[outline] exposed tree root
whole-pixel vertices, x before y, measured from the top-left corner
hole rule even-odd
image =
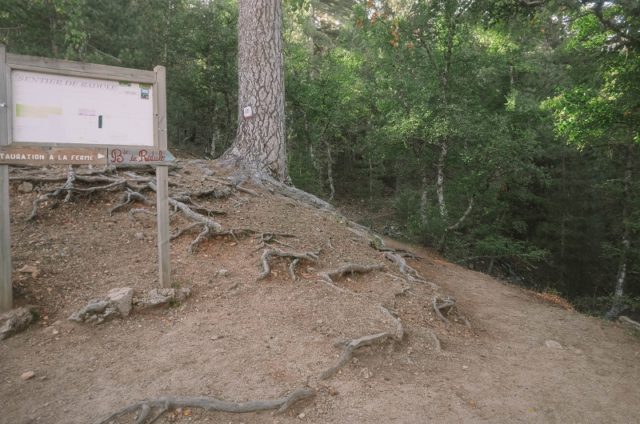
[[[224,199],[232,196],[233,192],[231,188],[226,187],[222,189],[218,188],[214,188],[209,190],[204,190],[196,192],[190,193],[186,193],[191,197],[201,198],[204,197],[209,197],[215,199]]]
[[[149,424],[156,420],[169,409],[182,408],[196,408],[208,411],[213,411],[235,413],[245,413],[269,410],[275,410],[279,413],[286,412],[292,405],[301,400],[310,398],[315,395],[315,390],[306,387],[300,388],[281,398],[264,400],[257,400],[237,403],[211,397],[165,397],[137,402],[118,411],[97,423],[100,424],[108,424],[114,420],[127,414],[138,413],[135,424]],[[153,417],[149,417],[154,410],[156,412]]]
[[[289,274],[292,281],[296,281],[297,279],[297,277],[295,273],[295,268],[299,262],[300,260],[299,258],[295,258],[291,263],[288,270],[289,270]]]
[[[198,246],[204,241],[210,238],[215,232],[210,226],[206,225],[201,225],[202,229],[198,235],[190,244],[188,248],[188,253],[193,254]]]
[[[229,187],[253,196],[258,196],[258,193],[252,190],[242,186],[245,179],[244,177],[239,178],[233,178],[229,181],[227,181],[212,177],[207,178],[218,183]],[[230,181],[235,179],[237,181]]]
[[[365,336],[348,341],[339,343],[338,346],[342,346],[344,350],[340,356],[336,364],[323,372],[320,376],[320,380],[325,380],[336,374],[353,356],[355,351],[363,347],[379,342],[381,343],[389,339],[400,343],[404,337],[404,328],[400,319],[393,314],[390,310],[381,305],[379,305],[384,315],[391,319],[395,327],[393,332],[384,332]]]
[[[210,217],[193,210],[186,202],[192,203],[189,195],[185,196],[183,192],[178,199],[171,197],[168,198],[169,205],[173,207],[175,211],[179,211],[188,219],[195,223],[184,230],[179,231],[172,239],[176,238],[188,231],[199,226],[201,227],[201,230],[197,237],[191,242],[188,249],[190,253],[193,253],[200,243],[215,235],[220,234],[223,228],[221,224],[211,219]],[[154,191],[158,191],[154,181],[150,181],[147,185]]]
[[[172,241],[180,237],[184,234],[188,232],[197,227],[201,226],[203,224],[197,223],[192,223],[186,227],[182,229],[181,229],[176,233],[170,236],[170,240]]]
[[[26,220],[32,220],[36,218],[39,207],[41,203],[49,199],[54,199],[55,203],[51,206],[55,207],[59,198],[64,195],[64,201],[69,202],[72,198],[73,194],[90,194],[102,191],[110,191],[125,188],[127,192],[126,196],[132,196],[126,198],[115,208],[110,211],[118,209],[134,200],[141,200],[145,198],[139,192],[147,187],[141,184],[150,181],[150,178],[137,176],[134,182],[118,176],[105,176],[103,170],[98,173],[94,172],[78,174],[72,166],[69,166],[66,178],[64,178],[65,183],[61,186],[39,196],[34,200],[32,211]],[[54,182],[62,180],[62,177],[52,177],[31,175],[24,178],[15,177],[11,179],[16,181],[49,182]],[[101,183],[105,185],[96,185],[84,188],[76,186],[76,183],[94,184]]]
[[[281,233],[260,233],[258,237],[261,248],[266,248],[267,244],[274,243],[287,247],[294,249],[291,245],[282,242],[276,239],[278,237],[289,238],[295,238],[295,236],[291,234]]]
[[[282,183],[271,177],[264,174],[254,175],[252,178],[258,182],[258,183],[271,188],[284,196],[309,204],[319,209],[325,210],[334,211],[334,207],[327,202],[311,194],[297,188]]]
[[[442,289],[436,284],[428,281],[421,277],[419,273],[413,268],[407,264],[403,257],[402,258],[399,254],[388,251],[384,253],[384,257],[397,265],[400,273],[404,276],[406,282],[410,284],[418,282],[419,283],[427,284],[436,290]]]
[[[171,198],[179,202],[189,205],[190,209],[199,214],[209,217],[216,215],[226,215],[226,212],[205,207],[193,201],[192,197],[195,197],[190,193],[181,193],[176,195],[172,195]]]
[[[274,248],[264,249],[261,259],[263,267],[263,272],[257,277],[257,281],[267,278],[271,272],[271,267],[269,261],[273,256],[289,258],[293,260],[306,260],[313,263],[317,262],[319,253],[311,252],[298,253],[296,252],[287,252]],[[294,271],[295,266],[291,266],[288,268],[293,280],[296,279]]]
[[[322,279],[333,284],[334,284],[334,278],[340,278],[346,274],[362,273],[366,273],[374,271],[379,271],[384,269],[384,265],[380,264],[370,265],[348,264],[337,269],[327,271],[319,274]]]
[[[397,255],[401,257],[407,257],[413,259],[422,259],[422,258],[409,251],[402,249],[393,249],[386,246],[383,239],[379,236],[374,234],[369,241],[369,245],[376,250],[383,252],[389,252]]]
[[[385,332],[376,334],[364,336],[360,338],[349,341],[336,364],[322,373],[320,377],[321,380],[325,380],[331,377],[337,373],[339,369],[343,367],[352,357],[355,351],[365,346],[371,345],[377,342],[383,342],[390,338],[394,338],[392,334]]]
[[[381,305],[380,306],[381,310],[385,315],[391,319],[395,326],[395,330],[391,337],[397,342],[401,342],[404,336],[404,328],[401,322],[400,318],[398,318],[396,314],[394,314],[388,309]]]
[[[66,201],[70,200],[70,190],[74,187],[75,177],[75,173],[74,169],[70,165],[65,184],[58,188],[53,191],[37,197],[34,201],[32,210],[27,220],[28,221],[35,219],[40,204],[50,198],[57,199],[60,195],[66,191],[67,193],[65,200]]]
[[[436,295],[432,300],[432,304],[434,311],[440,320],[441,320],[447,324],[451,324],[449,320],[443,315],[443,311],[448,315],[454,307],[456,303],[455,299],[451,297],[447,297],[441,300]]]
[[[439,352],[442,350],[440,341],[436,334],[432,331],[432,330],[428,329],[426,331],[430,338],[431,339],[434,350],[434,351]]]
[[[127,188],[127,189],[122,198],[121,202],[109,210],[109,214],[112,215],[116,211],[125,206],[135,201],[148,205],[150,204],[149,200],[145,196],[140,193]]]
[[[169,198],[169,203],[175,210],[179,210],[184,216],[193,221],[207,227],[215,232],[219,232],[222,231],[222,225],[215,221],[201,214],[194,211],[186,204],[170,197]]]
[[[322,278],[318,280],[317,281],[322,283],[328,286],[332,289],[337,291],[341,293],[352,293],[353,295],[353,292],[344,289],[334,284],[332,280],[328,280],[324,278]]]
[[[247,229],[235,229],[223,231],[214,231],[210,226],[197,222],[196,222],[180,230],[169,238],[172,241],[180,237],[184,234],[196,228],[200,228],[200,231],[194,240],[189,244],[188,250],[190,254],[194,253],[201,243],[213,237],[226,236],[230,236],[237,242],[239,241],[238,236],[257,233],[255,230]]]
[[[635,321],[630,318],[626,316],[620,316],[618,319],[620,322],[638,331],[640,331],[640,323],[636,321]]]
[[[253,196],[258,196],[258,193],[250,189],[244,187],[240,185],[236,185],[235,188],[236,190],[249,194]]]

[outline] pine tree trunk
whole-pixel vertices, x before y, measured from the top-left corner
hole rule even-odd
[[[281,181],[285,181],[288,177],[286,155],[285,130],[284,87],[282,25],[282,0],[239,0],[238,40],[238,61],[239,91],[238,95],[239,119],[236,138],[232,146],[223,156],[223,160],[231,160],[250,171],[267,174]]]

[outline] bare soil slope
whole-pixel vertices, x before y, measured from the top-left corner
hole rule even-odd
[[[110,215],[109,210],[121,200],[118,192],[82,197],[53,209],[47,203],[40,206],[36,220],[27,222],[35,196],[62,183],[37,184],[33,193],[19,193],[22,172],[13,172],[12,231],[16,304],[37,304],[41,309],[41,320],[25,332],[0,343],[0,423],[95,423],[135,401],[168,395],[217,397],[236,402],[275,398],[308,384],[317,394],[281,415],[265,412],[238,414],[202,411],[188,408],[167,412],[157,422],[287,423],[304,421],[315,423],[431,422],[506,423],[640,423],[640,342],[637,336],[618,326],[545,303],[530,293],[444,261],[432,252],[387,240],[387,246],[413,251],[419,258],[406,260],[427,282],[408,281],[390,261],[344,219],[265,189],[245,184],[253,193],[235,190],[223,200],[204,196],[197,202],[225,214],[213,217],[227,229],[252,230],[206,240],[191,255],[187,249],[199,231],[187,232],[172,242],[173,282],[193,290],[192,296],[179,306],[136,313],[101,325],[79,325],[66,318],[90,299],[104,295],[110,288],[129,286],[141,291],[157,286],[155,217],[143,213],[131,218],[126,207]],[[181,169],[171,174],[171,193],[195,192],[218,185],[228,190],[223,171],[206,161],[180,162]],[[320,375],[335,364],[343,349],[338,343],[395,329],[397,323],[385,310],[395,312],[405,328],[402,341],[387,340],[359,350],[332,378],[320,379]],[[288,258],[272,260],[272,273],[260,282],[262,252],[270,246],[288,252],[319,252],[317,263],[301,260],[295,269],[296,281],[290,279]],[[384,270],[335,278],[333,287],[321,278],[321,273],[349,263],[363,265],[384,264]],[[438,318],[431,304],[434,296],[454,295],[458,302],[447,323]],[[171,218],[174,233],[190,224],[180,213]],[[35,377],[24,382],[20,376],[24,371],[34,371]],[[132,414],[114,422],[135,422]],[[135,205],[153,211],[153,206]]]

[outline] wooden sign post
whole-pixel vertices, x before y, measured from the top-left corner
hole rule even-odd
[[[62,164],[126,165],[141,164],[156,166],[159,278],[161,288],[170,286],[170,254],[168,184],[168,166],[174,159],[167,149],[166,92],[166,72],[164,67],[158,66],[150,71],[35,57],[7,54],[5,46],[0,44],[0,313],[12,307],[10,215],[8,166],[12,164],[39,166]]]
[[[170,240],[169,217],[168,188],[168,166],[156,166],[157,192],[156,194],[157,200],[158,250],[159,256],[159,281],[161,287],[169,287],[171,283],[170,280]],[[157,66],[154,70],[156,73],[156,81],[163,81],[157,87],[156,93],[158,100],[156,104],[157,108],[155,115],[157,118],[156,125],[157,131],[157,147],[162,150],[167,150],[168,146],[166,111],[166,72],[165,68],[161,66]]]
[[[9,310],[12,306],[12,275],[11,252],[10,221],[9,188],[9,184],[8,165],[0,165],[0,313]],[[8,145],[8,100],[6,68],[6,53],[5,46],[0,44],[0,146]]]

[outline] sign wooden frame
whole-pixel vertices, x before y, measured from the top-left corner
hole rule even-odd
[[[154,149],[169,156],[169,160],[148,161],[143,164],[156,165],[159,274],[160,287],[168,287],[170,283],[170,253],[168,187],[168,162],[173,158],[167,153],[166,86],[166,69],[162,66],[156,66],[153,71],[142,70],[95,64],[20,55],[7,53],[4,45],[0,44],[0,149],[20,148],[75,149],[86,152],[92,148],[100,156],[104,155],[105,148],[115,148],[133,152]],[[75,143],[44,143],[14,142],[12,131],[13,103],[11,89],[11,74],[13,70],[113,81],[125,81],[142,84],[151,84],[153,92],[153,146],[144,145],[119,145],[111,146]],[[10,244],[10,217],[8,164],[0,164],[0,313],[12,308],[12,270]],[[81,164],[86,162],[79,161],[71,163]]]

